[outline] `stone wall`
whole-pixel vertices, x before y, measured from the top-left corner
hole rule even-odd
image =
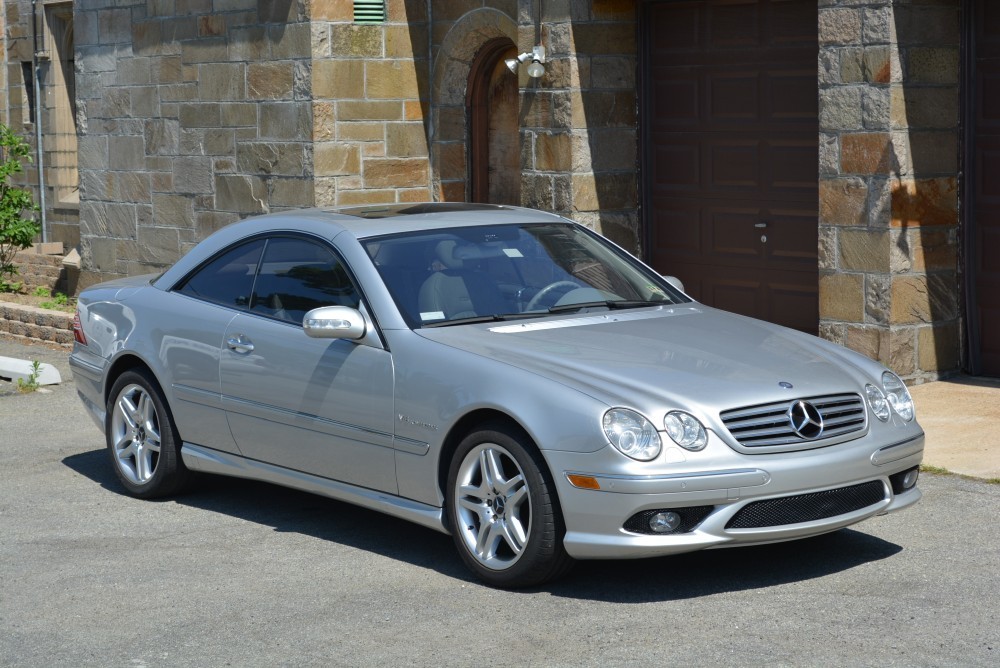
[[[820,141],[820,335],[876,358],[903,376],[918,381],[958,368],[960,344],[957,261],[958,238],[959,56],[960,21],[958,0],[927,2],[821,0],[819,13]]]
[[[82,284],[119,275],[158,271],[215,229],[248,215],[313,204],[311,33],[304,0],[177,0],[169,2],[110,0],[78,0],[75,7],[78,101],[80,108],[79,170],[80,174]]]

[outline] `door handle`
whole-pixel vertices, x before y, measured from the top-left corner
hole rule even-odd
[[[755,229],[756,228],[767,228],[769,222],[765,221],[761,221],[754,224]]]
[[[228,348],[235,352],[243,354],[252,352],[254,350],[254,346],[251,341],[241,334],[228,338],[226,342]]]

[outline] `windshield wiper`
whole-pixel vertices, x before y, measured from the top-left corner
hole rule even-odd
[[[519,313],[497,314],[478,316],[472,316],[450,320],[446,320],[437,322],[425,323],[421,326],[427,328],[491,322],[501,322],[511,320],[531,318],[535,318],[547,315],[545,312],[528,312],[524,313]]]
[[[599,301],[572,303],[553,306],[548,309],[548,313],[560,313],[569,312],[596,307],[605,307],[612,310],[622,309],[637,308],[647,306],[660,306],[670,304],[670,302],[662,300],[653,301],[651,300],[607,300],[603,301]]]

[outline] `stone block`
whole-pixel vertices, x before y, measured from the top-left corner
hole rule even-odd
[[[574,211],[596,211],[600,210],[634,208],[637,202],[637,186],[635,174],[608,174],[604,173],[596,174],[573,174],[572,181],[573,201],[572,205]]]
[[[468,173],[466,159],[466,144],[462,142],[436,142],[434,148],[436,173],[442,180],[464,179]]]
[[[914,83],[939,84],[952,84],[957,85],[959,82],[960,62],[959,50],[953,47],[943,48],[923,48],[915,47],[907,50],[908,80]]]
[[[299,143],[253,142],[240,142],[237,147],[237,170],[246,173],[300,177],[305,173],[305,158],[303,145]]]
[[[151,189],[150,174],[141,172],[111,172],[106,174],[112,178],[114,199],[122,202],[149,203],[151,199]]]
[[[534,137],[534,168],[539,171],[568,171],[573,164],[573,137],[568,133],[536,133]],[[583,147],[588,149],[589,156],[589,147],[585,143]],[[586,135],[582,139],[586,143]]]
[[[367,188],[400,188],[426,186],[429,181],[429,166],[426,158],[372,158],[364,160],[362,173]]]
[[[81,232],[102,237],[125,238],[135,238],[137,221],[135,205],[126,203],[95,202],[81,212]]]
[[[891,328],[889,332],[889,349],[887,359],[881,360],[884,365],[902,377],[912,376],[916,370],[916,342],[915,338],[916,332],[915,328],[907,327],[903,328]]]
[[[408,122],[404,123],[388,123],[385,127],[386,155],[390,157],[426,157],[428,153],[428,145],[423,123],[417,122]]]
[[[886,274],[870,274],[865,276],[865,310],[867,323],[885,324],[889,322],[891,303],[891,277]]]
[[[203,239],[209,235],[231,223],[235,222],[240,219],[237,214],[228,212],[206,211],[199,211],[196,215],[196,221],[195,228],[198,239]]]
[[[838,87],[821,89],[819,93],[819,123],[821,129],[829,131],[858,130],[862,128],[862,99],[863,87]]]
[[[139,262],[160,265],[167,265],[175,261],[179,255],[179,241],[177,229],[171,228],[153,227],[139,229],[137,249]]]
[[[271,48],[266,27],[259,25],[251,25],[229,30],[227,57],[228,61],[240,61],[249,63],[260,62],[266,62],[272,59]]]
[[[961,346],[959,329],[956,323],[949,323],[938,326],[923,326],[917,328],[917,362],[918,370],[922,372],[944,372],[958,369],[960,362],[959,353]]]
[[[294,78],[293,73],[293,61],[283,61],[281,62],[259,63],[250,63],[247,68],[247,97],[251,99],[272,100],[291,99],[293,95]]]
[[[430,190],[427,188],[413,188],[411,189],[404,189],[397,191],[397,200],[400,202],[426,202],[431,200]]]
[[[86,169],[103,170],[107,169],[109,165],[109,148],[108,137],[104,136],[90,135],[84,135],[79,137],[78,142],[78,166],[81,171]]]
[[[891,95],[887,87],[873,87],[865,88],[862,95],[862,119],[863,127],[867,130],[880,130],[885,131],[890,129],[891,105]]]
[[[369,60],[365,66],[365,85],[366,97],[373,100],[384,99],[419,99],[428,97],[427,73],[423,67],[416,67],[420,61],[404,60]]]
[[[216,209],[223,211],[231,211],[250,214],[263,213],[268,210],[267,195],[267,187],[262,178],[256,176],[223,174],[215,176]]]
[[[233,130],[229,129],[205,129],[204,134],[203,151],[205,155],[212,156],[231,156],[235,151],[235,134]]]
[[[360,121],[383,120],[402,120],[402,103],[398,101],[369,101],[358,100],[354,101],[337,101],[337,121],[349,121],[356,120]],[[464,114],[464,107],[461,112]]]
[[[346,206],[393,203],[395,202],[395,190],[389,189],[379,189],[377,190],[366,190],[338,191],[336,198],[336,206]]]
[[[889,133],[883,132],[872,132],[868,133],[850,133],[840,136],[841,151],[840,162],[840,169],[843,174],[850,174],[869,175],[887,173],[894,165],[894,160]]]
[[[179,108],[179,117],[180,125],[185,128],[216,127],[220,126],[221,120],[220,110],[223,105],[206,103],[194,103],[190,104],[181,104]]]
[[[152,198],[153,210],[153,225],[160,227],[171,227],[175,228],[190,227],[194,225],[194,214],[193,201],[191,197],[182,195],[154,193]],[[175,180],[178,175],[174,174]]]
[[[891,226],[896,227],[958,225],[958,185],[956,177],[926,179],[895,179],[891,182],[892,192],[892,211]]]
[[[317,99],[335,99],[340,100],[364,97],[365,71],[365,60],[318,60],[313,63],[313,96]]]
[[[958,124],[960,98],[957,87],[951,86],[943,87],[925,88],[894,85],[891,89],[891,121],[894,128],[939,129],[956,128]]]
[[[359,147],[355,144],[348,144],[332,142],[316,143],[314,148],[313,165],[314,174],[319,177],[328,176],[359,174],[361,169],[360,152]]]
[[[220,125],[227,127],[256,127],[258,124],[258,113],[259,105],[250,103],[227,103],[218,105],[220,116]]]
[[[820,49],[819,68],[819,78],[820,84],[859,83],[864,81],[864,74],[862,61],[863,51],[861,47],[829,47]]]
[[[145,144],[143,136],[112,136],[108,138],[109,166],[111,170],[138,170],[145,167]]]
[[[224,37],[213,37],[181,42],[181,48],[180,55],[184,64],[223,63],[228,60],[228,40]]]
[[[311,7],[311,17],[313,21],[321,21],[348,22],[353,21],[353,8],[351,4],[340,0],[312,0]]]
[[[309,207],[314,205],[314,191],[312,178],[276,178],[273,182],[271,192],[270,202],[272,206]]]
[[[953,272],[943,272],[938,274],[894,276],[892,284],[892,295],[891,324],[901,324],[937,323],[954,319],[957,315],[959,291]]]
[[[956,174],[959,169],[959,138],[957,130],[927,131],[918,131],[912,130],[906,133],[909,143],[909,151],[913,174],[923,177],[941,175]]]
[[[312,117],[310,111],[310,104],[306,102],[275,102],[260,106],[260,125],[259,136],[263,139],[310,141],[312,134]]]
[[[869,46],[864,49],[862,63],[864,80],[870,83],[881,84],[888,84],[892,79],[892,48],[888,46]]]
[[[823,179],[819,180],[819,216],[822,225],[847,226],[862,226],[867,224],[868,184],[860,178]]]
[[[860,9],[851,7],[839,7],[835,8],[820,8],[818,14],[819,45],[860,45],[862,41],[862,14]]]
[[[890,236],[887,230],[855,229],[846,228],[840,231],[839,240],[839,267],[845,271],[852,271],[882,273],[890,273]]]
[[[229,101],[242,100],[246,99],[246,66],[242,63],[210,63],[200,65],[199,72],[198,94],[201,100]]]
[[[145,154],[150,155],[174,155],[178,152],[179,121],[170,119],[154,119],[145,121],[144,136]]]
[[[383,54],[382,26],[377,25],[333,24],[330,28],[330,34],[331,52],[334,57],[343,56],[366,58],[381,58]]]
[[[349,122],[347,123],[337,123],[335,133],[337,139],[344,141],[356,141],[361,142],[380,141],[384,140],[386,124],[381,122]]]
[[[819,279],[819,311],[821,319],[860,323],[864,321],[864,305],[863,274],[822,274]]]
[[[173,185],[176,192],[181,193],[207,193],[212,192],[213,184],[212,159],[208,157],[181,157],[174,160],[173,173]]]
[[[960,38],[960,3],[951,2],[915,3],[894,3],[893,14],[897,41],[901,45],[933,46],[958,45]]]
[[[312,54],[312,47],[311,38],[312,34],[310,22],[290,23],[269,26],[268,33],[272,57],[277,60],[286,59],[309,59]],[[269,3],[276,6],[282,3]]]
[[[840,148],[839,137],[837,134],[821,132],[819,136],[819,175],[822,177],[840,176]]]
[[[863,25],[862,40],[865,44],[887,44],[892,40],[893,24],[893,8],[888,5],[883,6],[864,8],[862,16]]]

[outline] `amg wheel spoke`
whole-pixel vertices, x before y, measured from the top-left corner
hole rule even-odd
[[[508,545],[515,554],[520,554],[524,547],[526,540],[522,527],[518,521],[505,521],[501,523],[503,536]]]
[[[119,411],[121,416],[127,424],[129,428],[135,429],[138,425],[136,418],[137,408],[130,400],[126,393],[120,397],[118,404]]]

